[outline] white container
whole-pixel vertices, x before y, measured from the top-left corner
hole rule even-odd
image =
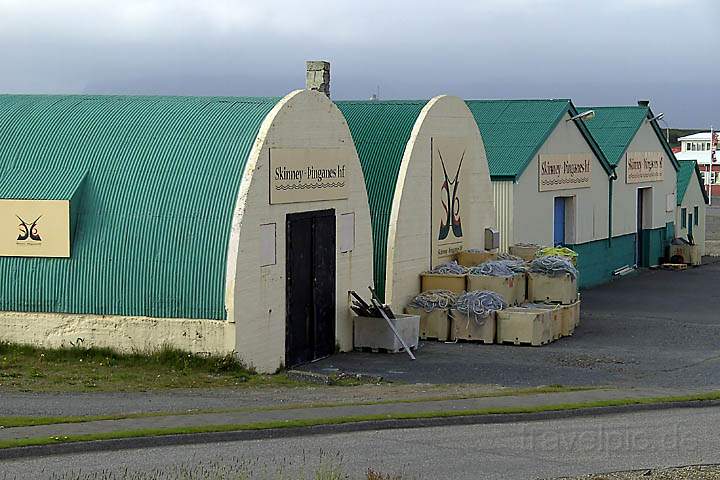
[[[538,346],[552,342],[552,326],[551,311],[547,309],[541,309],[512,307],[497,312],[497,343],[509,343],[517,345],[526,344]]]
[[[488,344],[494,343],[496,331],[496,312],[491,312],[484,320],[483,325],[478,325],[473,318],[468,317],[453,308],[451,311],[451,339],[456,340],[473,341]]]
[[[566,314],[564,309],[571,306],[567,306],[556,304],[532,304],[529,308],[545,309],[550,311],[551,327],[551,336],[553,341],[565,336],[572,334],[571,330],[570,333],[563,333],[566,331],[564,321]]]
[[[579,324],[580,320],[580,300],[579,300],[569,305],[561,305],[562,330],[561,334],[564,336],[568,336],[573,334],[575,329]]]
[[[354,319],[354,347],[357,349],[368,348],[374,350],[384,350],[390,353],[395,353],[403,351],[403,345],[396,337],[384,318],[377,318],[356,316]],[[420,315],[396,314],[396,318],[390,320],[409,348],[416,348],[419,342],[419,331]]]
[[[553,303],[570,304],[576,301],[578,297],[578,293],[577,280],[567,273],[560,276],[548,276],[543,274],[530,272],[528,275],[528,301],[534,303],[540,302],[541,303],[549,302]]]
[[[441,341],[445,341],[449,339],[450,329],[450,324],[448,314],[448,309],[438,309],[428,312],[420,308],[410,307],[406,307],[405,313],[411,315],[416,315],[420,317],[419,335],[421,339],[435,339]]]
[[[455,293],[463,293],[466,289],[466,275],[452,274],[441,274],[423,273],[421,276],[421,292],[425,292],[431,290],[448,290]]]
[[[467,291],[485,290],[494,292],[500,294],[508,305],[512,306],[519,305],[525,302],[526,298],[526,273],[517,273],[511,277],[476,275],[467,275]]]

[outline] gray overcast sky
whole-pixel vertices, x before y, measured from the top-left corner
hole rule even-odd
[[[379,84],[382,98],[427,98],[444,92],[470,98],[572,98],[576,104],[634,104],[638,98],[651,99],[654,112],[664,112],[671,127],[720,127],[720,47],[720,2],[714,0],[544,0],[344,1],[116,0],[0,0],[0,93],[105,93],[231,95],[280,95],[304,86],[304,59],[331,60],[333,98],[368,98]]]

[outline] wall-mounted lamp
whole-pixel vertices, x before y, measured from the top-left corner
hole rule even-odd
[[[664,117],[664,113],[659,113],[659,114],[653,117],[648,120],[650,122],[659,120],[663,118]]]
[[[583,112],[571,117],[565,121],[572,121],[580,119],[585,121],[593,119],[595,116],[595,111],[593,110],[590,110]]]

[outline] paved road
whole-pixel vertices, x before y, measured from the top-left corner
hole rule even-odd
[[[359,478],[368,467],[385,472],[403,472],[405,479],[533,479],[606,471],[720,462],[720,408],[705,408],[662,411],[525,423],[395,430],[256,441],[235,442],[49,457],[0,463],[0,470],[8,480],[30,478],[39,480],[70,471],[89,473],[103,471],[119,472],[127,468],[148,472],[156,469],[177,472],[189,465],[203,464],[210,469],[249,461],[253,472],[260,473],[265,466],[273,470],[278,464],[290,465],[290,470],[303,467],[311,471],[322,451],[327,460],[340,455],[350,478]]]
[[[416,363],[401,355],[384,355],[364,353],[340,354],[310,365],[308,369],[323,372],[341,371],[379,375],[391,380],[438,383],[449,382],[499,384],[509,386],[525,386],[549,384],[697,388],[720,388],[720,295],[715,294],[720,281],[720,263],[715,263],[681,272],[661,271],[646,271],[582,292],[581,326],[574,335],[540,348],[493,345],[424,343],[418,351]]]

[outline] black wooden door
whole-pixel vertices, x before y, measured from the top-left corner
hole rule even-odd
[[[286,224],[286,299],[287,303],[286,350],[286,365],[291,366],[311,361],[329,355],[334,352],[335,332],[335,285],[336,279],[335,250],[335,210],[324,210],[287,215]]]

